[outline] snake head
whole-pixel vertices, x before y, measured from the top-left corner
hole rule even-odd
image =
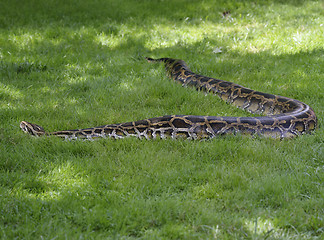
[[[44,135],[46,134],[44,129],[40,126],[36,124],[30,123],[25,121],[21,121],[20,126],[20,127],[24,132],[35,136],[39,136]]]

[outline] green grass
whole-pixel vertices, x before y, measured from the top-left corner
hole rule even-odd
[[[126,0],[122,1],[22,1],[2,0],[0,6],[0,239],[246,239],[322,239],[324,235],[324,139],[323,123],[324,117],[324,29],[323,4],[319,1],[216,1],[145,1]],[[183,114],[237,116],[248,116],[245,112],[225,104],[217,98],[173,83],[166,77],[163,67],[145,62],[144,56],[181,58],[187,62],[194,72],[231,81],[253,89],[294,98],[309,104],[318,115],[319,127],[314,134],[283,141],[270,139],[235,136],[223,137],[207,141],[141,140],[136,139],[85,141],[66,141],[55,138],[35,138],[25,134],[19,128],[19,121],[24,120],[36,123],[50,131],[90,127],[170,114]],[[231,11],[230,16],[222,17],[222,11]]]

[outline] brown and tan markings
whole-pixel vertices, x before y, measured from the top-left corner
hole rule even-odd
[[[238,134],[258,135],[279,138],[289,138],[313,131],[316,127],[317,121],[314,111],[306,104],[297,100],[281,96],[260,92],[243,87],[234,83],[204,76],[193,73],[184,61],[175,59],[167,58],[154,59],[146,58],[150,62],[163,62],[170,77],[184,86],[192,86],[199,90],[210,92],[218,96],[225,101],[249,112],[264,115],[260,117],[231,117],[180,115],[169,115],[141,120],[117,124],[110,124],[92,128],[51,132],[46,132],[41,126],[24,121],[20,122],[20,127],[25,132],[37,136],[44,136],[53,135],[70,139],[76,139],[78,138],[89,139],[101,137],[107,137],[117,139],[132,136],[149,139],[152,138],[164,138],[168,137],[175,138],[197,139],[212,138],[218,135],[231,134]]]

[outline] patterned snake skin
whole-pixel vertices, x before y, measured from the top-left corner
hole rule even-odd
[[[305,103],[285,97],[265,93],[252,90],[233,83],[196,74],[192,72],[184,61],[170,58],[162,58],[158,59],[146,58],[150,62],[163,62],[169,75],[174,81],[179,82],[184,86],[192,86],[199,90],[210,92],[218,96],[225,101],[238,107],[253,113],[266,115],[259,117],[228,117],[206,116],[182,115],[169,115],[142,120],[118,124],[111,124],[92,128],[51,132],[45,132],[43,128],[35,124],[24,121],[20,123],[21,130],[34,136],[53,135],[68,139],[76,139],[78,138],[89,139],[101,137],[107,137],[117,139],[132,136],[149,139],[152,138],[164,138],[168,137],[175,138],[195,139],[212,138],[218,135],[231,134],[240,134],[257,135],[279,138],[291,138],[305,133],[309,133],[315,129],[317,124],[316,116],[313,110]]]

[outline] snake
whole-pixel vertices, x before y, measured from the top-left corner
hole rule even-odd
[[[304,134],[308,134],[315,130],[317,125],[317,118],[315,113],[311,107],[300,101],[287,97],[265,93],[247,88],[231,82],[218,79],[197,74],[191,71],[187,64],[182,59],[164,58],[146,58],[147,62],[159,63],[163,63],[169,77],[183,86],[190,86],[202,91],[216,95],[228,103],[258,116],[246,117],[216,116],[190,115],[168,115],[141,120],[115,124],[109,124],[101,126],[89,128],[49,132],[45,131],[43,127],[26,121],[21,121],[20,128],[26,133],[36,136],[56,136],[68,139],[83,139],[106,138],[120,139],[133,136],[145,139],[165,138],[204,139],[213,138],[223,135],[240,135],[261,136],[280,139],[291,138]]]

